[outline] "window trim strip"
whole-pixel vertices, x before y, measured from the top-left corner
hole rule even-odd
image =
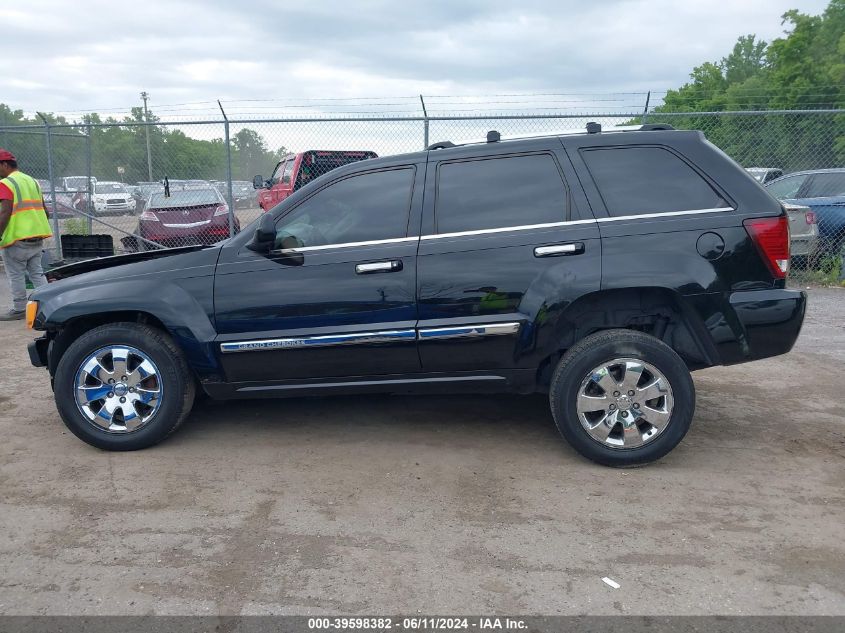
[[[366,241],[347,243],[342,243],[316,246],[287,249],[279,249],[271,251],[271,254],[281,254],[296,253],[325,250],[337,248],[341,248],[362,247],[366,246],[410,242],[419,240],[419,236],[410,236],[408,237]]]
[[[274,250],[270,254],[288,254],[344,248],[360,247],[387,244],[394,244],[424,240],[431,240],[522,231],[599,223],[645,219],[736,211],[734,207],[715,208],[665,212],[647,213],[623,216],[526,225],[522,225],[439,234],[430,234],[387,239],[325,245],[287,249]]]
[[[637,214],[624,216],[619,216],[602,218],[598,218],[596,222],[605,222],[622,221],[636,219],[645,219],[670,216],[681,216],[688,215],[735,211],[735,207],[717,207],[719,208],[700,209],[683,211],[661,212]]]

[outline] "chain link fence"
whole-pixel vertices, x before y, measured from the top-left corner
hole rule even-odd
[[[16,154],[21,169],[40,180],[55,234],[45,245],[52,263],[165,247],[215,243],[243,230],[263,212],[312,179],[340,165],[370,157],[417,151],[437,141],[468,142],[483,140],[488,130],[497,129],[504,138],[583,130],[589,121],[599,122],[605,130],[616,125],[664,122],[680,129],[696,129],[752,173],[789,210],[792,239],[792,279],[798,283],[840,283],[845,239],[845,110],[772,111],[527,115],[361,117],[233,120],[181,122],[66,124],[0,126],[0,145]]]

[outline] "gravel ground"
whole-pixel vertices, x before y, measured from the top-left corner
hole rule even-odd
[[[55,410],[46,371],[30,367],[24,345],[32,336],[21,323],[0,323],[0,614],[510,613],[537,614],[845,614],[845,542],[841,539],[845,501],[845,426],[842,385],[845,362],[845,289],[814,289],[802,336],[792,354],[765,361],[695,373],[698,403],[694,426],[683,443],[661,462],[642,469],[617,471],[587,463],[557,437],[544,397],[360,397],[198,404],[182,431],[157,448],[135,453],[105,453],[87,446],[66,431]],[[622,585],[616,590],[601,582],[605,575]],[[0,304],[9,298],[4,284]]]

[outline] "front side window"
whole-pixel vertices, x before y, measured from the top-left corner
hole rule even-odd
[[[279,220],[276,227],[276,248],[310,247],[406,237],[414,172],[414,168],[401,168],[352,176],[333,183],[316,193]]]
[[[550,154],[538,154],[484,159],[441,164],[438,169],[435,217],[438,234],[559,222],[567,219],[567,192],[556,162]]]
[[[816,173],[809,182],[806,195],[801,196],[807,198],[836,197],[845,195],[845,172]]]
[[[609,215],[616,217],[642,214],[722,208],[730,207],[729,203],[700,175],[689,164],[673,153],[661,147],[634,146],[583,150],[582,155],[603,200]]]
[[[281,161],[276,167],[270,180],[272,185],[278,184],[281,180],[282,176],[286,163],[286,161]]]
[[[284,184],[289,184],[291,181],[291,176],[293,171],[295,160],[291,159],[286,162],[281,181]]]
[[[809,176],[805,175],[797,175],[783,178],[766,185],[766,190],[778,200],[790,199],[796,197],[800,188]]]

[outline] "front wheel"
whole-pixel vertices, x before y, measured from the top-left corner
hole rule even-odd
[[[65,424],[77,437],[98,448],[119,451],[142,449],[157,444],[177,429],[191,409],[195,390],[193,378],[182,353],[166,333],[152,327],[135,323],[114,323],[96,327],[80,337],[69,346],[59,361],[54,380],[55,398],[59,412]]]
[[[555,422],[561,434],[582,455],[603,465],[618,467],[635,466],[658,460],[672,450],[682,439],[691,425],[695,404],[695,390],[688,368],[682,359],[669,347],[659,339],[640,332],[628,330],[608,330],[588,336],[566,352],[559,363],[552,380],[550,391],[550,405]]]

